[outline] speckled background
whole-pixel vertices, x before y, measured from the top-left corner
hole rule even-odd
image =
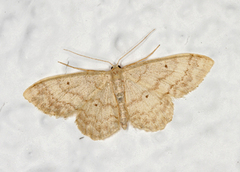
[[[239,112],[240,100],[240,6],[240,2],[236,0],[221,0],[215,1],[201,0],[187,0],[183,1],[167,0],[113,0],[92,1],[80,0],[43,0],[39,1],[27,0],[21,1],[11,0],[7,1],[1,0],[0,5],[0,172],[63,172],[67,171],[72,172],[110,172],[114,171],[119,172],[146,171],[183,172],[209,172],[240,172],[240,116]],[[61,61],[77,67],[106,70],[111,69],[108,64],[99,62],[74,55],[63,50],[65,48],[76,52],[116,63],[119,58],[154,28],[157,29],[145,43],[123,60],[122,65],[126,65],[146,56],[160,43],[161,46],[150,59],[180,53],[190,52],[206,55],[214,59],[215,64],[203,82],[197,89],[181,99],[174,100],[175,106],[173,121],[162,131],[149,133],[135,129],[130,126],[126,132],[122,130],[104,141],[93,141],[80,132],[74,122],[74,118],[64,119],[55,119],[44,114],[23,98],[22,94],[26,88],[35,82],[45,77],[60,74],[75,72],[77,71],[62,65],[56,62]]]

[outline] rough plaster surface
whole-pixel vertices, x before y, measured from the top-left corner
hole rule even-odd
[[[0,5],[0,147],[0,172],[16,171],[37,172],[55,172],[68,171],[72,172],[115,171],[120,172],[137,171],[142,172],[147,171],[222,172],[228,171],[235,172],[240,171],[240,119],[239,108],[240,100],[239,96],[240,74],[240,38],[240,3],[236,0],[220,0],[216,1],[198,0],[175,1],[151,0],[147,1],[141,0],[136,1],[130,0],[100,1],[68,0],[16,1],[12,0],[6,1],[1,0]],[[146,34],[154,28],[157,29],[144,44],[123,60],[122,64],[128,64],[148,55],[158,44],[162,45],[151,58],[155,58],[178,53],[192,52],[209,56],[215,61],[215,65],[200,86],[184,98],[175,100],[175,107],[173,121],[162,131],[154,133],[148,133],[131,128],[126,131],[122,130],[110,138],[103,141],[93,141],[89,138],[83,136],[74,123],[74,118],[64,119],[55,119],[44,114],[23,98],[22,94],[26,88],[43,77],[73,72],[77,71],[61,65],[56,61],[60,61],[82,68],[107,70],[111,67],[107,64],[79,57],[64,51],[63,47],[76,52],[114,62],[142,38]]]

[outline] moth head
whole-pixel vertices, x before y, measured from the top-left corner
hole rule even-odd
[[[121,66],[117,64],[118,65],[114,65],[110,68],[113,69],[117,69],[121,68]]]

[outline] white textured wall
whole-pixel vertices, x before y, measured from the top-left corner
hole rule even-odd
[[[74,0],[45,0],[33,1],[0,0],[0,172],[46,172],[76,172],[115,171],[124,172],[136,171],[141,172],[154,171],[215,172],[240,172],[240,88],[240,4],[238,0],[220,0],[216,1],[202,0],[187,0],[183,1],[169,0],[104,0],[100,1]],[[174,120],[163,130],[155,133],[148,133],[134,129],[130,126],[126,132],[122,130],[104,141],[93,141],[85,135],[83,139],[78,139],[83,136],[74,123],[74,118],[65,119],[55,119],[44,114],[23,98],[22,94],[27,87],[42,78],[58,74],[70,73],[77,70],[67,68],[57,63],[59,61],[87,69],[110,69],[107,64],[87,59],[65,52],[62,48],[67,48],[76,52],[114,62],[145,35],[154,28],[157,29],[146,42],[124,60],[122,64],[128,64],[148,55],[158,44],[162,45],[151,58],[155,58],[178,53],[189,52],[203,54],[213,58],[216,63],[203,82],[197,89],[181,99],[175,100]]]

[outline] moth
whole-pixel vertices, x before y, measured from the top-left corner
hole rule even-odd
[[[113,65],[111,62],[111,70],[107,71],[89,70],[74,67],[60,62],[65,65],[76,69],[83,70],[82,72],[54,76],[43,79],[35,83],[26,90],[23,95],[29,102],[35,105],[38,109],[51,116],[67,118],[75,114],[76,116],[76,124],[81,132],[94,140],[103,140],[114,134],[122,128],[125,130],[128,128],[128,121],[135,128],[153,132],[164,129],[167,123],[172,120],[174,107],[172,100],[174,98],[180,98],[192,91],[201,83],[206,75],[210,70],[214,63],[212,59],[207,56],[189,53],[172,55],[167,57],[150,60],[145,60],[154,53],[159,46],[146,57],[134,63],[124,66],[119,65],[121,59],[127,55],[150,35],[151,31],[148,35],[127,53],[118,60],[117,64]],[[93,58],[78,54],[78,55],[93,59]],[[96,60],[107,62],[103,60],[95,59]]]

